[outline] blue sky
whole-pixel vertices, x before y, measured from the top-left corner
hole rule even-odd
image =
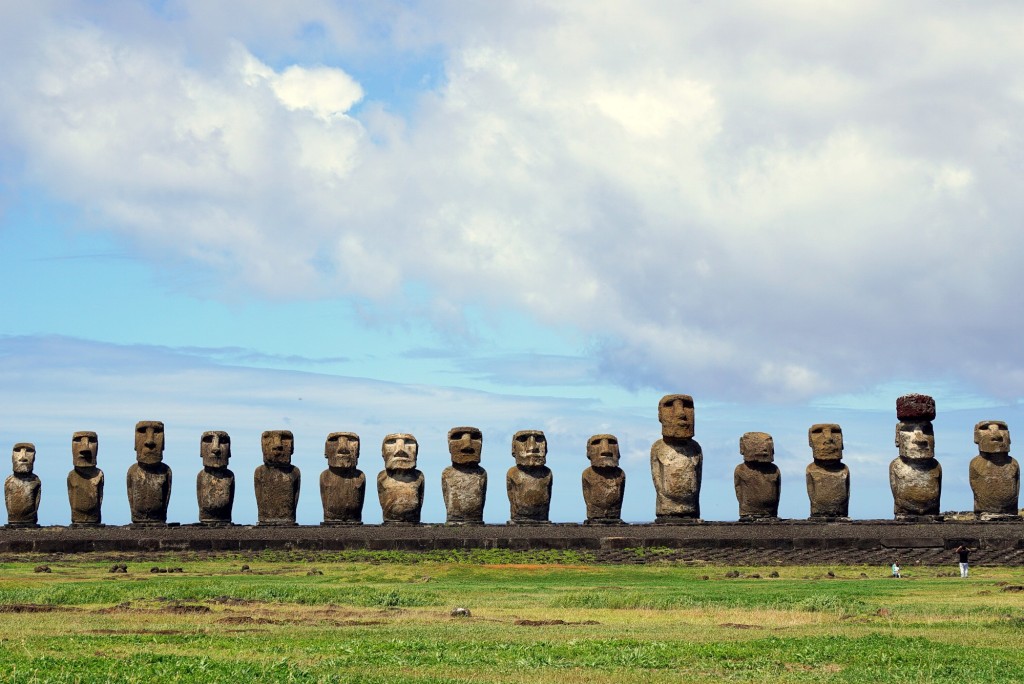
[[[538,427],[548,434],[555,481],[553,520],[584,519],[580,479],[589,434],[618,434],[628,478],[624,515],[635,522],[654,518],[647,450],[659,434],[656,403],[662,393],[692,393],[705,457],[704,516],[735,519],[731,479],[743,431],[772,432],[783,473],[782,515],[806,517],[807,427],[816,422],[842,422],[853,481],[852,514],[869,519],[892,516],[886,466],[894,456],[895,397],[912,390],[937,396],[936,447],[945,472],[943,510],[971,509],[967,470],[975,421],[996,418],[1018,426],[1024,381],[1021,268],[1024,69],[1024,11],[1011,4],[857,3],[700,3],[220,2],[98,3],[66,1],[0,5],[0,261],[7,276],[0,312],[0,444],[34,441],[44,484],[42,522],[64,524],[70,518],[63,485],[74,430],[97,430],[107,487],[104,517],[111,523],[128,522],[124,474],[131,462],[134,421],[159,418],[167,423],[167,461],[176,474],[170,519],[193,522],[200,432],[223,428],[233,437],[238,522],[255,521],[251,481],[262,429],[289,428],[296,433],[296,462],[305,475],[299,522],[319,523],[317,481],[326,433],[351,429],[363,436],[362,470],[372,475],[382,467],[377,446],[388,431],[416,433],[428,482],[424,520],[443,521],[439,476],[448,458],[443,436],[452,425],[479,425],[490,482],[486,520],[501,523],[509,516],[503,481],[514,431]],[[380,520],[373,491],[364,517]]]

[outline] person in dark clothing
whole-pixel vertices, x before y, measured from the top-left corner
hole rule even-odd
[[[960,545],[953,551],[958,554],[960,573],[961,578],[967,578],[969,570],[969,558],[970,554],[973,550],[964,545]]]

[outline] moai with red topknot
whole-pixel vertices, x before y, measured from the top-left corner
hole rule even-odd
[[[899,456],[891,462],[889,470],[890,485],[894,499],[894,515],[897,520],[919,521],[924,520],[941,520],[940,507],[942,468],[935,458],[933,421],[936,414],[935,401],[929,395],[909,394],[897,398],[897,414],[898,422],[895,433],[895,444],[899,450]]]

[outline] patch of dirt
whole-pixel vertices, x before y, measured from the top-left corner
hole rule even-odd
[[[160,609],[161,611],[179,614],[185,614],[208,613],[212,612],[209,606],[189,604],[183,604],[181,605],[173,605]]]
[[[229,605],[236,606],[249,605],[255,603],[262,603],[255,601],[231,597],[224,595],[205,600],[206,602],[221,605]]]
[[[722,623],[718,626],[726,628],[743,629],[754,629],[758,627],[757,625],[744,624],[740,623]]]
[[[560,619],[546,620],[541,620],[519,619],[514,622],[515,625],[520,626],[528,626],[532,627],[564,625],[596,625],[601,624],[597,621],[591,620],[576,622],[568,622]]]
[[[1024,586],[1018,585],[1009,585],[1002,587],[1001,592],[1008,592],[1015,593],[1024,592]]]
[[[366,626],[370,626],[386,624],[386,621],[376,620],[332,620],[327,623],[334,626],[347,627]]]
[[[236,625],[249,624],[256,624],[260,625],[269,624],[281,624],[281,621],[260,617],[256,617],[245,615],[240,616],[231,616],[222,618],[216,621],[219,623]]]
[[[173,635],[188,634],[189,632],[178,630],[163,629],[151,630],[138,630],[116,629],[98,629],[94,630],[89,630],[87,633],[99,635]]]
[[[0,605],[0,613],[34,613],[57,612],[67,612],[79,610],[77,608],[42,604],[7,604],[5,605]]]

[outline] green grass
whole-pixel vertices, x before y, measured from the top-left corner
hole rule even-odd
[[[0,564],[0,682],[322,682],[680,682],[1024,682],[1024,593],[1002,591],[1006,585],[1024,585],[1024,569],[978,567],[969,581],[937,576],[937,568],[918,568],[905,580],[888,580],[885,568],[736,568],[665,563],[642,566],[586,565],[581,556],[542,556],[504,551],[496,554],[382,559],[332,554],[303,558],[288,554],[208,559],[196,556],[128,560],[129,574],[107,574],[110,562],[83,559],[49,563],[51,574],[32,573],[37,561]],[[183,566],[184,574],[150,574],[152,565]],[[457,604],[471,609],[471,618],[451,618],[448,611]],[[312,566],[324,574],[307,575]]]

